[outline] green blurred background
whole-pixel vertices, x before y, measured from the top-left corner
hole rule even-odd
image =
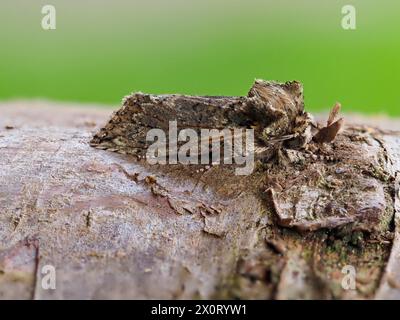
[[[400,94],[398,88],[400,77],[400,1],[396,0],[291,0],[276,1],[262,0],[145,0],[130,1],[77,0],[0,0],[0,100],[19,98],[43,98],[53,100],[119,105],[122,97],[133,91],[157,93],[174,93],[220,95],[245,95],[255,77],[283,81],[297,79],[304,83],[307,109],[316,111],[328,108],[336,101],[341,101],[346,112],[386,113],[392,115],[400,115]],[[57,30],[45,31],[41,28],[41,7],[46,4],[55,5],[57,12]],[[341,26],[341,7],[346,4],[354,5],[357,11],[357,30],[344,30]]]

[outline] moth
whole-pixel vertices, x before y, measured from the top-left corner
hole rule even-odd
[[[303,86],[297,81],[281,83],[272,81],[256,80],[246,96],[231,97],[227,96],[191,96],[175,94],[161,95],[134,93],[124,98],[122,108],[113,114],[108,123],[95,134],[90,142],[90,146],[126,154],[131,154],[141,158],[145,157],[149,143],[146,139],[147,131],[155,128],[163,130],[169,136],[169,121],[176,121],[178,129],[194,129],[197,133],[204,129],[230,130],[239,129],[254,129],[255,154],[261,158],[269,158],[279,146],[295,149],[301,149],[312,140],[312,116],[304,110]]]

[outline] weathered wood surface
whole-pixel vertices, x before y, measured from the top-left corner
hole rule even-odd
[[[369,128],[367,119],[356,120],[365,128],[347,128],[334,144],[341,152],[343,162],[306,164],[305,170],[326,168],[328,173],[342,165],[354,163],[376,170],[354,175],[364,183],[362,193],[372,205],[363,211],[363,202],[354,210],[383,214],[385,219],[378,216],[379,231],[362,230],[361,238],[357,230],[338,230],[329,225],[298,229],[298,214],[283,228],[285,219],[279,219],[263,186],[275,186],[274,176],[279,178],[279,166],[273,167],[267,176],[262,169],[247,177],[233,176],[229,169],[216,167],[204,173],[194,173],[191,169],[173,166],[155,167],[120,154],[91,148],[88,143],[92,135],[110,117],[110,109],[88,108],[66,108],[41,102],[31,103],[20,102],[0,104],[0,298],[46,299],[147,298],[279,298],[400,298],[400,264],[398,188],[395,177],[400,167],[400,135],[388,129],[397,129],[398,122],[385,120],[384,131]],[[353,265],[357,271],[357,290],[344,290],[341,285],[344,274],[340,272],[345,265]],[[44,290],[41,285],[42,267],[49,264],[56,267],[56,290]],[[347,183],[345,176],[325,179],[334,174],[326,174],[324,183]],[[295,204],[285,203],[291,197],[284,197],[284,214],[297,210]],[[332,186],[316,187],[315,192],[328,197]]]

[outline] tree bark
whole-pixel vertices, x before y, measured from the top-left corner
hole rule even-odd
[[[336,159],[299,158],[299,154],[281,154],[276,161],[266,166],[260,165],[251,176],[235,176],[229,168],[216,166],[205,172],[196,172],[189,166],[151,166],[132,157],[90,147],[89,142],[94,132],[105,123],[111,112],[107,109],[56,106],[40,102],[15,102],[1,104],[0,112],[0,298],[45,299],[134,299],[138,298],[169,299],[215,298],[270,299],[314,298],[327,299],[400,298],[399,170],[400,166],[400,133],[393,131],[374,128],[367,124],[377,120],[346,117],[347,127],[327,149]],[[42,284],[45,265],[54,266],[56,271],[56,290],[46,290]],[[345,266],[353,266],[356,272],[356,290],[346,290]]]

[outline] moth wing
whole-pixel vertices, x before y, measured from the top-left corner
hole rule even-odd
[[[235,138],[242,142],[246,140],[246,132],[233,133],[231,130],[231,138],[228,142],[224,140],[225,136],[217,134],[217,135],[210,137],[204,137],[199,140],[200,145],[208,145],[208,149],[204,150],[200,147],[199,150],[199,155],[206,155],[211,153],[212,149],[212,138],[216,138],[219,139],[220,145],[220,152],[222,153],[221,158],[221,162],[225,163],[225,160],[233,159],[229,157],[244,156],[245,150],[246,152],[249,147],[244,148],[243,143],[241,150],[240,148],[242,154],[238,154],[238,149],[234,147]],[[260,146],[256,143],[252,149],[251,147],[253,153],[256,158],[271,149],[269,146]],[[231,154],[226,155],[224,148],[226,143],[231,143]]]

